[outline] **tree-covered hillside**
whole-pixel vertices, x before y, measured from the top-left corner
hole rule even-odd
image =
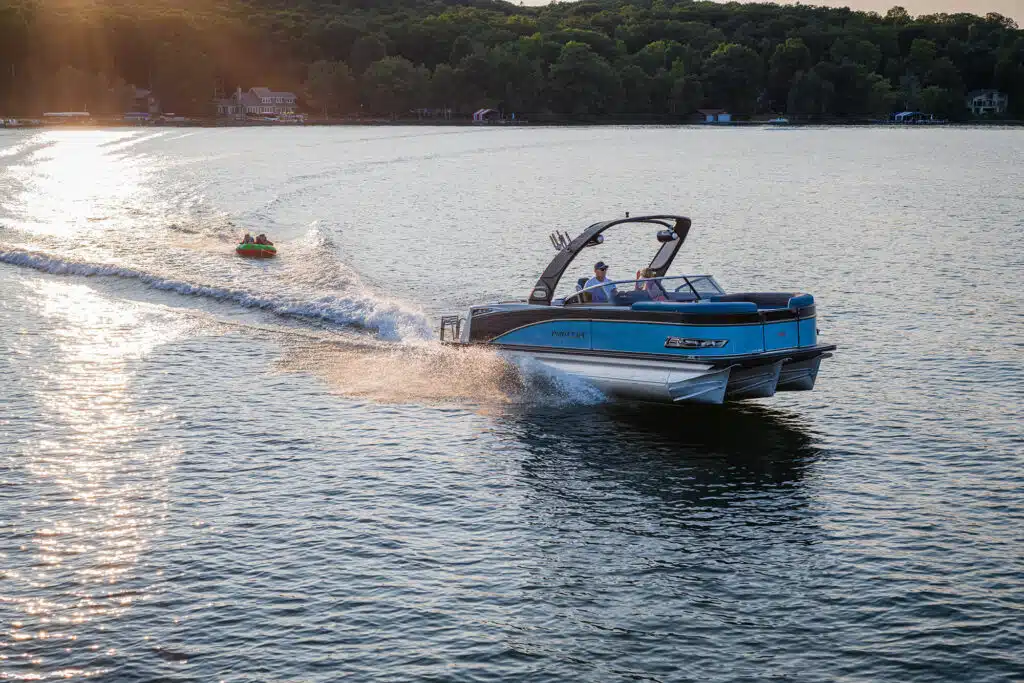
[[[227,0],[131,3],[76,0],[0,0],[0,95],[0,114],[89,107],[93,112],[120,111],[128,94],[125,83],[153,87],[168,109],[191,114],[209,113],[213,95],[257,85],[294,90],[312,111],[403,115],[413,108],[449,108],[465,113],[486,105],[529,117],[681,117],[701,107],[721,107],[739,115],[778,113],[807,118],[858,118],[886,116],[897,109],[918,109],[951,119],[966,119],[965,94],[973,89],[996,88],[1010,95],[1010,116],[1024,119],[1024,34],[1008,17],[961,14],[912,17],[897,6],[884,15],[818,7],[660,0],[586,0],[528,8],[496,0]]]

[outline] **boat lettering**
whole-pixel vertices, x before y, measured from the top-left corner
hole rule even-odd
[[[668,337],[664,343],[665,348],[690,349],[724,348],[727,344],[729,340],[723,340],[690,338]]]
[[[552,337],[561,338],[583,339],[585,336],[585,332],[580,331],[555,330],[551,332]]]

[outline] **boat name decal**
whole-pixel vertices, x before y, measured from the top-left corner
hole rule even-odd
[[[705,349],[714,348],[718,349],[723,348],[727,345],[728,340],[690,338],[668,337],[664,343],[665,348],[686,349]]]
[[[551,334],[553,338],[554,337],[562,338],[583,339],[585,338],[585,333],[581,331],[554,330]]]

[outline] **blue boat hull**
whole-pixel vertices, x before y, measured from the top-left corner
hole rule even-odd
[[[750,302],[697,303],[647,302],[627,307],[541,307],[522,304],[502,304],[471,309],[463,343],[487,345],[517,356],[528,356],[557,371],[581,377],[613,397],[651,401],[716,403],[773,396],[778,391],[806,391],[814,388],[820,363],[836,347],[818,344],[813,298],[805,294],[782,299],[783,307],[761,308]]]

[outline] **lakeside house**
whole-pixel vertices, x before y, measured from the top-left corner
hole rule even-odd
[[[699,109],[698,112],[701,116],[704,123],[732,123],[732,117],[730,113],[723,109]]]
[[[473,121],[478,123],[483,122],[489,122],[500,121],[502,117],[501,113],[497,110],[489,108],[482,108],[473,113]]]
[[[241,118],[248,116],[275,116],[290,115],[295,113],[297,97],[294,93],[283,91],[274,91],[265,87],[253,87],[244,92],[239,87],[230,98],[220,98],[216,100],[217,112],[218,116]]]
[[[990,89],[976,90],[968,94],[966,101],[966,105],[973,115],[978,116],[1003,115],[1007,112],[1008,106],[1008,96],[996,90]]]

